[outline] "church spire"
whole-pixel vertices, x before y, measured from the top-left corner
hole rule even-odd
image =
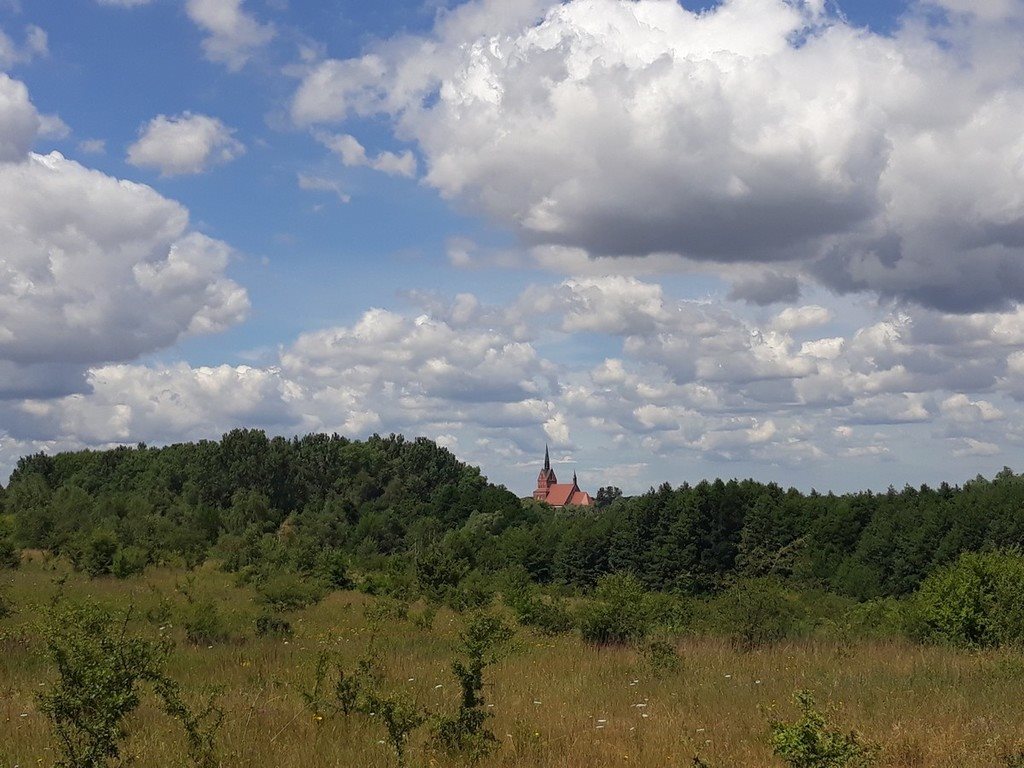
[[[546,471],[550,470],[550,466],[549,451],[546,443],[545,449],[544,470]]]
[[[577,475],[575,470],[574,469],[573,480],[573,485],[576,486],[578,485]]]

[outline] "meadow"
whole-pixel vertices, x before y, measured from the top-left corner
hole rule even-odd
[[[794,692],[808,689],[836,727],[856,730],[881,746],[878,765],[948,768],[1015,766],[1024,737],[1024,656],[1012,650],[964,651],[894,640],[855,643],[811,638],[744,650],[721,638],[695,636],[676,638],[678,668],[658,671],[640,649],[624,646],[592,647],[573,634],[547,636],[519,627],[505,658],[487,670],[484,693],[499,746],[478,765],[567,768],[711,766],[715,768],[782,766],[767,741],[770,719],[795,719]],[[294,633],[289,637],[257,636],[252,627],[259,610],[255,592],[209,564],[194,572],[154,567],[128,579],[91,579],[50,558],[33,555],[17,570],[0,572],[0,591],[14,611],[0,622],[0,767],[53,765],[56,759],[52,729],[38,706],[37,695],[53,683],[53,671],[42,649],[42,616],[59,590],[65,603],[94,601],[123,610],[132,605],[129,630],[144,636],[169,636],[176,642],[167,671],[194,701],[216,689],[225,718],[217,736],[217,760],[222,766],[359,766],[383,768],[397,763],[378,717],[315,714],[304,697],[314,686],[316,662],[327,649],[343,664],[356,664],[373,636],[386,667],[387,684],[436,714],[454,710],[459,688],[451,669],[465,617],[442,607],[430,623],[422,603],[413,603],[406,618],[370,619],[376,598],[356,592],[334,591],[317,604],[286,614]],[[129,718],[122,765],[174,766],[187,764],[181,731],[160,711],[150,695]],[[211,601],[218,606],[228,637],[210,644],[189,642],[179,621],[187,595],[195,602]],[[432,747],[427,724],[412,733],[407,761],[410,766],[461,765],[460,761]]]

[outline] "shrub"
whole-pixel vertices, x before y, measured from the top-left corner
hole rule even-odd
[[[677,647],[674,643],[661,639],[650,641],[644,650],[644,657],[646,665],[655,678],[677,672],[681,664]]]
[[[335,589],[343,590],[352,588],[353,583],[350,577],[347,558],[341,550],[326,550],[317,557],[315,571],[318,576],[331,587]]]
[[[280,615],[266,611],[262,611],[256,618],[254,622],[256,634],[262,637],[269,637],[290,638],[293,634],[293,629],[291,624],[287,619]]]
[[[1007,553],[964,553],[957,562],[934,573],[925,580],[912,600],[908,620],[911,635],[921,640],[970,647],[993,647],[1005,645],[1020,645],[1024,640],[1024,557],[1015,552]]]
[[[622,644],[642,640],[650,629],[650,619],[645,610],[643,585],[631,574],[613,574],[603,577],[599,582],[593,598],[580,609],[578,619],[582,637],[586,642],[597,645]]]
[[[865,740],[855,732],[844,733],[832,727],[821,712],[816,709],[812,695],[806,691],[800,691],[794,696],[801,713],[800,719],[793,723],[772,722],[770,728],[770,741],[774,754],[792,768],[866,768],[876,762],[879,750],[878,746]]]
[[[132,575],[141,574],[149,563],[149,554],[144,550],[135,546],[127,546],[117,550],[113,558],[111,570],[114,576],[123,579]]]
[[[201,600],[190,604],[187,614],[183,623],[187,639],[192,643],[198,645],[209,645],[227,641],[230,636],[223,616],[217,605],[210,600]]]
[[[794,635],[799,627],[799,612],[797,604],[792,601],[778,582],[769,578],[744,579],[719,596],[711,605],[717,629],[733,641],[738,646],[749,649],[778,642]]]
[[[405,748],[409,735],[426,721],[426,714],[414,701],[403,694],[396,692],[384,694],[375,691],[368,694],[364,706],[368,712],[371,712],[384,723],[387,733],[388,741],[396,752],[397,765],[402,768],[406,765],[405,756]]]
[[[20,551],[9,537],[0,536],[0,570],[5,569],[14,569],[19,567],[20,563]]]
[[[318,579],[305,579],[296,573],[283,573],[269,577],[257,585],[258,598],[261,602],[270,607],[281,611],[296,610],[319,602],[324,596],[327,590],[325,584]]]
[[[44,627],[45,650],[58,675],[49,690],[39,695],[40,709],[50,720],[57,735],[58,768],[102,768],[119,761],[121,744],[127,735],[127,718],[140,704],[143,683],[151,684],[165,712],[181,723],[185,730],[189,756],[198,768],[213,768],[217,763],[214,754],[215,737],[224,715],[211,697],[206,707],[197,714],[183,703],[177,684],[163,672],[172,648],[167,641],[156,642],[133,636],[127,631],[131,610],[121,617],[94,605],[59,607],[52,611]]]
[[[453,661],[452,668],[460,684],[461,695],[459,707],[455,715],[438,719],[434,731],[435,741],[447,752],[464,754],[473,762],[477,762],[489,753],[497,744],[497,738],[486,726],[486,721],[493,715],[485,708],[483,674],[485,669],[499,660],[514,632],[500,617],[493,614],[481,612],[471,618],[460,636],[462,657]]]
[[[479,610],[488,607],[494,599],[495,590],[489,579],[478,571],[474,570],[467,574],[457,586],[449,590],[445,602],[456,611]]]
[[[115,554],[118,548],[118,542],[115,535],[110,531],[98,529],[87,539],[80,556],[81,568],[92,577],[97,577],[110,574],[113,564]]]

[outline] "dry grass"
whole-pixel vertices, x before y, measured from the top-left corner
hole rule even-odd
[[[607,766],[688,767],[696,754],[715,768],[779,766],[766,747],[766,709],[790,717],[792,692],[803,687],[814,691],[820,703],[831,702],[835,720],[883,744],[883,766],[1000,767],[1000,752],[1024,742],[1024,709],[1021,705],[1024,658],[1011,652],[972,654],[900,643],[847,646],[836,643],[802,643],[745,653],[713,639],[681,642],[682,668],[660,680],[650,677],[639,654],[627,649],[590,649],[572,637],[549,639],[521,632],[515,653],[492,671],[493,728],[503,745],[483,766],[543,766],[553,768],[603,768]],[[318,605],[292,615],[296,635],[290,640],[254,638],[252,593],[234,586],[228,576],[208,569],[196,578],[197,589],[219,601],[242,639],[210,648],[187,645],[178,626],[169,630],[180,641],[170,673],[197,694],[213,685],[223,687],[221,702],[227,712],[219,749],[224,766],[278,766],[285,768],[340,766],[382,767],[395,764],[377,722],[364,718],[314,720],[298,692],[309,686],[318,651],[327,645],[352,662],[362,653],[370,633],[361,608],[370,599],[354,593],[335,593]],[[51,765],[54,759],[47,722],[36,710],[35,696],[49,678],[35,625],[54,588],[54,572],[37,559],[18,572],[0,575],[0,583],[19,613],[0,622],[0,767]],[[419,630],[409,621],[388,627],[382,641],[393,684],[408,689],[433,711],[451,708],[457,690],[449,668],[461,619],[442,611],[431,630]],[[183,573],[157,569],[138,579],[89,581],[73,575],[64,589],[72,600],[88,596],[113,605],[135,604],[141,631],[145,611],[162,595],[184,602],[173,590]],[[133,717],[126,755],[138,766],[185,765],[180,733],[149,703]],[[456,764],[426,749],[424,728],[412,741],[411,764],[429,767]]]

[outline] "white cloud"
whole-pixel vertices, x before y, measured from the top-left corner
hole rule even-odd
[[[132,165],[156,169],[165,176],[202,173],[212,166],[229,162],[244,154],[246,147],[233,136],[234,132],[218,119],[204,115],[186,112],[178,116],[170,117],[159,115],[140,129],[138,140],[129,147],[127,159]]]
[[[304,191],[327,192],[336,195],[341,202],[346,203],[350,202],[350,196],[345,192],[343,187],[339,182],[319,176],[302,173],[297,174],[298,187]]]
[[[87,139],[79,142],[78,147],[79,151],[85,154],[104,154],[106,151],[106,141],[102,139]]]
[[[37,26],[29,25],[25,30],[23,43],[19,44],[14,41],[0,27],[0,67],[7,68],[17,64],[22,64],[30,62],[34,59],[47,56],[49,52],[48,47],[48,37],[46,31]]]
[[[231,250],[224,244],[189,231],[187,210],[143,185],[118,180],[53,153],[46,155],[29,154],[29,149],[45,127],[23,84],[0,73],[0,240],[4,246],[0,255],[0,398],[52,397],[83,388],[82,377],[90,366],[132,358],[167,346],[188,335],[218,332],[244,318],[250,305],[245,290],[224,275]]]
[[[45,156],[33,155],[23,162],[0,164],[0,239],[5,243],[0,265],[0,360],[46,375],[51,365],[65,365],[74,371],[103,361],[124,360],[172,344],[184,335],[217,332],[241,320],[249,310],[245,290],[224,276],[230,250],[222,243],[189,231],[187,210],[144,186],[112,178],[55,154]]]
[[[0,163],[20,160],[25,157],[42,126],[42,119],[29,98],[28,91],[24,84],[0,72]]]
[[[273,25],[260,23],[243,9],[243,0],[186,0],[185,9],[190,19],[207,34],[202,44],[205,55],[212,61],[222,63],[232,71],[238,71],[247,63],[254,53],[272,40],[277,35]]]
[[[411,178],[415,176],[417,166],[415,158],[411,151],[407,150],[400,154],[387,151],[382,152],[373,157],[368,156],[364,146],[354,137],[347,134],[332,135],[328,134],[320,134],[320,141],[339,156],[346,167],[368,167],[389,175],[402,176]]]
[[[735,297],[761,304],[796,295],[801,277],[841,291],[868,291],[958,312],[996,307],[1024,298],[1024,144],[1020,142],[1019,116],[1024,110],[1024,8],[1017,0],[943,1],[946,8],[971,12],[949,25],[920,13],[888,36],[853,27],[816,4],[766,0],[729,0],[702,14],[662,0],[577,0],[556,4],[475,0],[441,15],[432,33],[375,43],[359,58],[323,61],[311,67],[293,98],[292,117],[300,124],[342,122],[350,117],[387,116],[399,137],[416,142],[426,165],[426,183],[518,231],[528,242],[581,249],[591,255],[680,254],[722,273],[733,262],[788,263],[787,271],[770,273],[774,283],[736,285]]]

